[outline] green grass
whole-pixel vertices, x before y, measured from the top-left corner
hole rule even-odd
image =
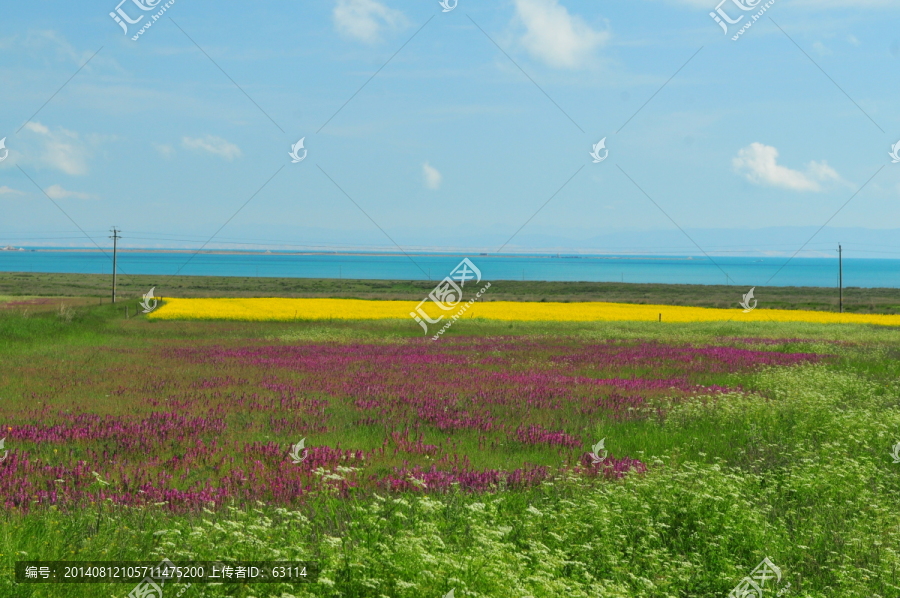
[[[319,583],[308,585],[192,585],[183,597],[441,597],[454,587],[456,597],[722,598],[766,556],[782,568],[788,597],[884,598],[900,596],[900,464],[893,464],[889,451],[900,439],[900,337],[895,329],[874,326],[758,323],[474,323],[459,321],[449,334],[555,340],[649,339],[669,343],[717,343],[724,337],[813,339],[815,343],[784,344],[776,350],[828,353],[837,356],[825,364],[772,368],[730,378],[749,392],[713,400],[703,397],[669,406],[667,417],[617,422],[597,421],[592,432],[620,453],[640,458],[650,467],[648,473],[610,482],[566,474],[528,491],[499,488],[490,494],[388,495],[367,490],[348,500],[332,496],[325,488],[295,511],[262,504],[175,516],[161,506],[132,509],[100,504],[68,512],[43,507],[26,514],[6,509],[0,529],[0,596],[124,598],[134,584],[13,585],[11,574],[16,559],[124,560],[198,560],[249,559],[318,561],[324,568]],[[0,315],[0,402],[36,387],[34,364],[55,361],[74,381],[66,393],[77,396],[121,360],[140,360],[142,351],[177,341],[196,343],[393,343],[420,336],[414,324],[393,322],[290,323],[197,322],[149,322],[140,317],[126,320],[119,305],[76,309],[75,314]],[[378,431],[362,428],[342,445],[378,445]],[[164,595],[173,596],[185,586],[176,585]]]
[[[119,275],[117,285],[119,298],[137,299],[154,287],[156,296],[185,297],[336,297],[369,299],[422,300],[434,287],[435,281],[358,280],[250,277],[137,275]],[[484,301],[599,301],[729,308],[736,308],[747,288],[730,285],[638,284],[607,282],[557,282],[494,280]],[[0,273],[0,296],[43,296],[94,297],[107,303],[110,296],[111,276],[96,274],[17,273]],[[755,295],[762,309],[796,309],[838,311],[838,289],[819,287],[756,287]],[[900,313],[900,288],[844,288],[844,310],[853,313]]]

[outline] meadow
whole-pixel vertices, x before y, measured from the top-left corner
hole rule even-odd
[[[764,588],[764,596],[859,598],[900,596],[900,465],[890,452],[900,440],[900,337],[895,326],[806,322],[569,322],[460,320],[437,343],[425,338],[412,320],[276,321],[126,319],[119,305],[83,305],[43,312],[0,311],[0,422],[8,455],[0,464],[0,497],[5,507],[0,539],[0,597],[126,597],[134,584],[16,585],[11,574],[16,560],[305,560],[320,563],[318,580],[308,584],[167,584],[164,596],[309,597],[477,597],[725,597],[767,556],[783,574]],[[302,438],[305,443],[300,462],[288,453]],[[602,454],[590,454],[602,438]]]
[[[152,287],[156,287],[157,295],[189,298],[230,297],[234,298],[255,297],[338,298],[419,301],[434,288],[435,281],[332,279],[301,278],[120,274],[118,278],[118,296],[123,299],[138,299]],[[596,301],[723,308],[736,308],[747,288],[733,285],[643,284],[607,282],[492,280],[491,292],[484,297],[485,301],[579,302]],[[0,295],[32,295],[38,297],[64,297],[67,302],[93,297],[105,304],[110,301],[110,275],[14,272],[0,272]],[[761,308],[838,311],[839,297],[836,288],[812,287],[770,287],[756,290]],[[900,314],[900,289],[845,287],[843,291],[844,312],[853,313]]]

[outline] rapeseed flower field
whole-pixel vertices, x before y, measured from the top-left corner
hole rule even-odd
[[[818,311],[756,309],[746,313],[739,309],[721,309],[694,307],[596,302],[567,303],[498,301],[473,303],[462,317],[507,321],[551,321],[570,322],[615,321],[709,322],[722,321],[749,322],[791,322],[861,324],[900,326],[900,315],[834,313]],[[382,301],[346,299],[288,298],[167,298],[162,306],[147,317],[161,320],[198,319],[258,321],[407,319],[420,303],[413,301]],[[461,302],[458,307],[444,313],[448,318],[465,304]],[[426,304],[434,318],[437,309]]]

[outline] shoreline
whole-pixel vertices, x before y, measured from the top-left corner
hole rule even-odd
[[[380,251],[307,251],[273,250],[236,250],[218,249],[196,251],[187,249],[131,249],[119,248],[118,253],[222,255],[274,256],[381,257],[409,257],[486,258],[551,259],[569,260],[578,259],[607,260],[648,260],[671,261],[704,261],[711,258],[701,255],[689,255],[667,256],[652,254],[566,254],[559,252],[522,253],[448,252],[426,252],[418,251],[405,253]],[[92,248],[33,248],[22,251],[17,250],[0,250],[0,257],[5,253],[17,255],[24,253],[111,253],[112,249],[103,250]],[[780,255],[740,256],[745,258],[760,261],[767,259],[783,259],[789,255]],[[900,261],[895,258],[880,258],[876,257],[858,258],[845,257],[844,260],[893,260]],[[828,256],[805,256],[797,259],[836,259]],[[720,259],[732,256],[714,256]]]
[[[127,249],[119,248],[117,253],[193,254],[215,255],[312,256],[359,257],[445,257],[496,258],[562,259],[648,259],[690,261],[707,258],[703,256],[676,256],[670,257],[650,255],[605,255],[601,254],[563,255],[558,251],[556,256],[548,252],[532,254],[493,254],[481,252],[475,253],[456,252],[452,253],[424,252],[393,253],[389,252],[302,251],[272,250],[205,250],[197,251],[185,249]],[[24,249],[26,253],[111,253],[112,249],[106,250],[87,248],[69,248],[65,249],[45,248]],[[17,250],[8,252],[18,254],[23,253]]]

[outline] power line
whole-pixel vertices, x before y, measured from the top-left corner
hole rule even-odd
[[[113,250],[112,287],[112,303],[116,303],[116,287],[117,265],[117,240],[121,238],[118,234],[118,229],[114,226],[111,230],[112,234],[110,237],[113,241],[114,245]]]

